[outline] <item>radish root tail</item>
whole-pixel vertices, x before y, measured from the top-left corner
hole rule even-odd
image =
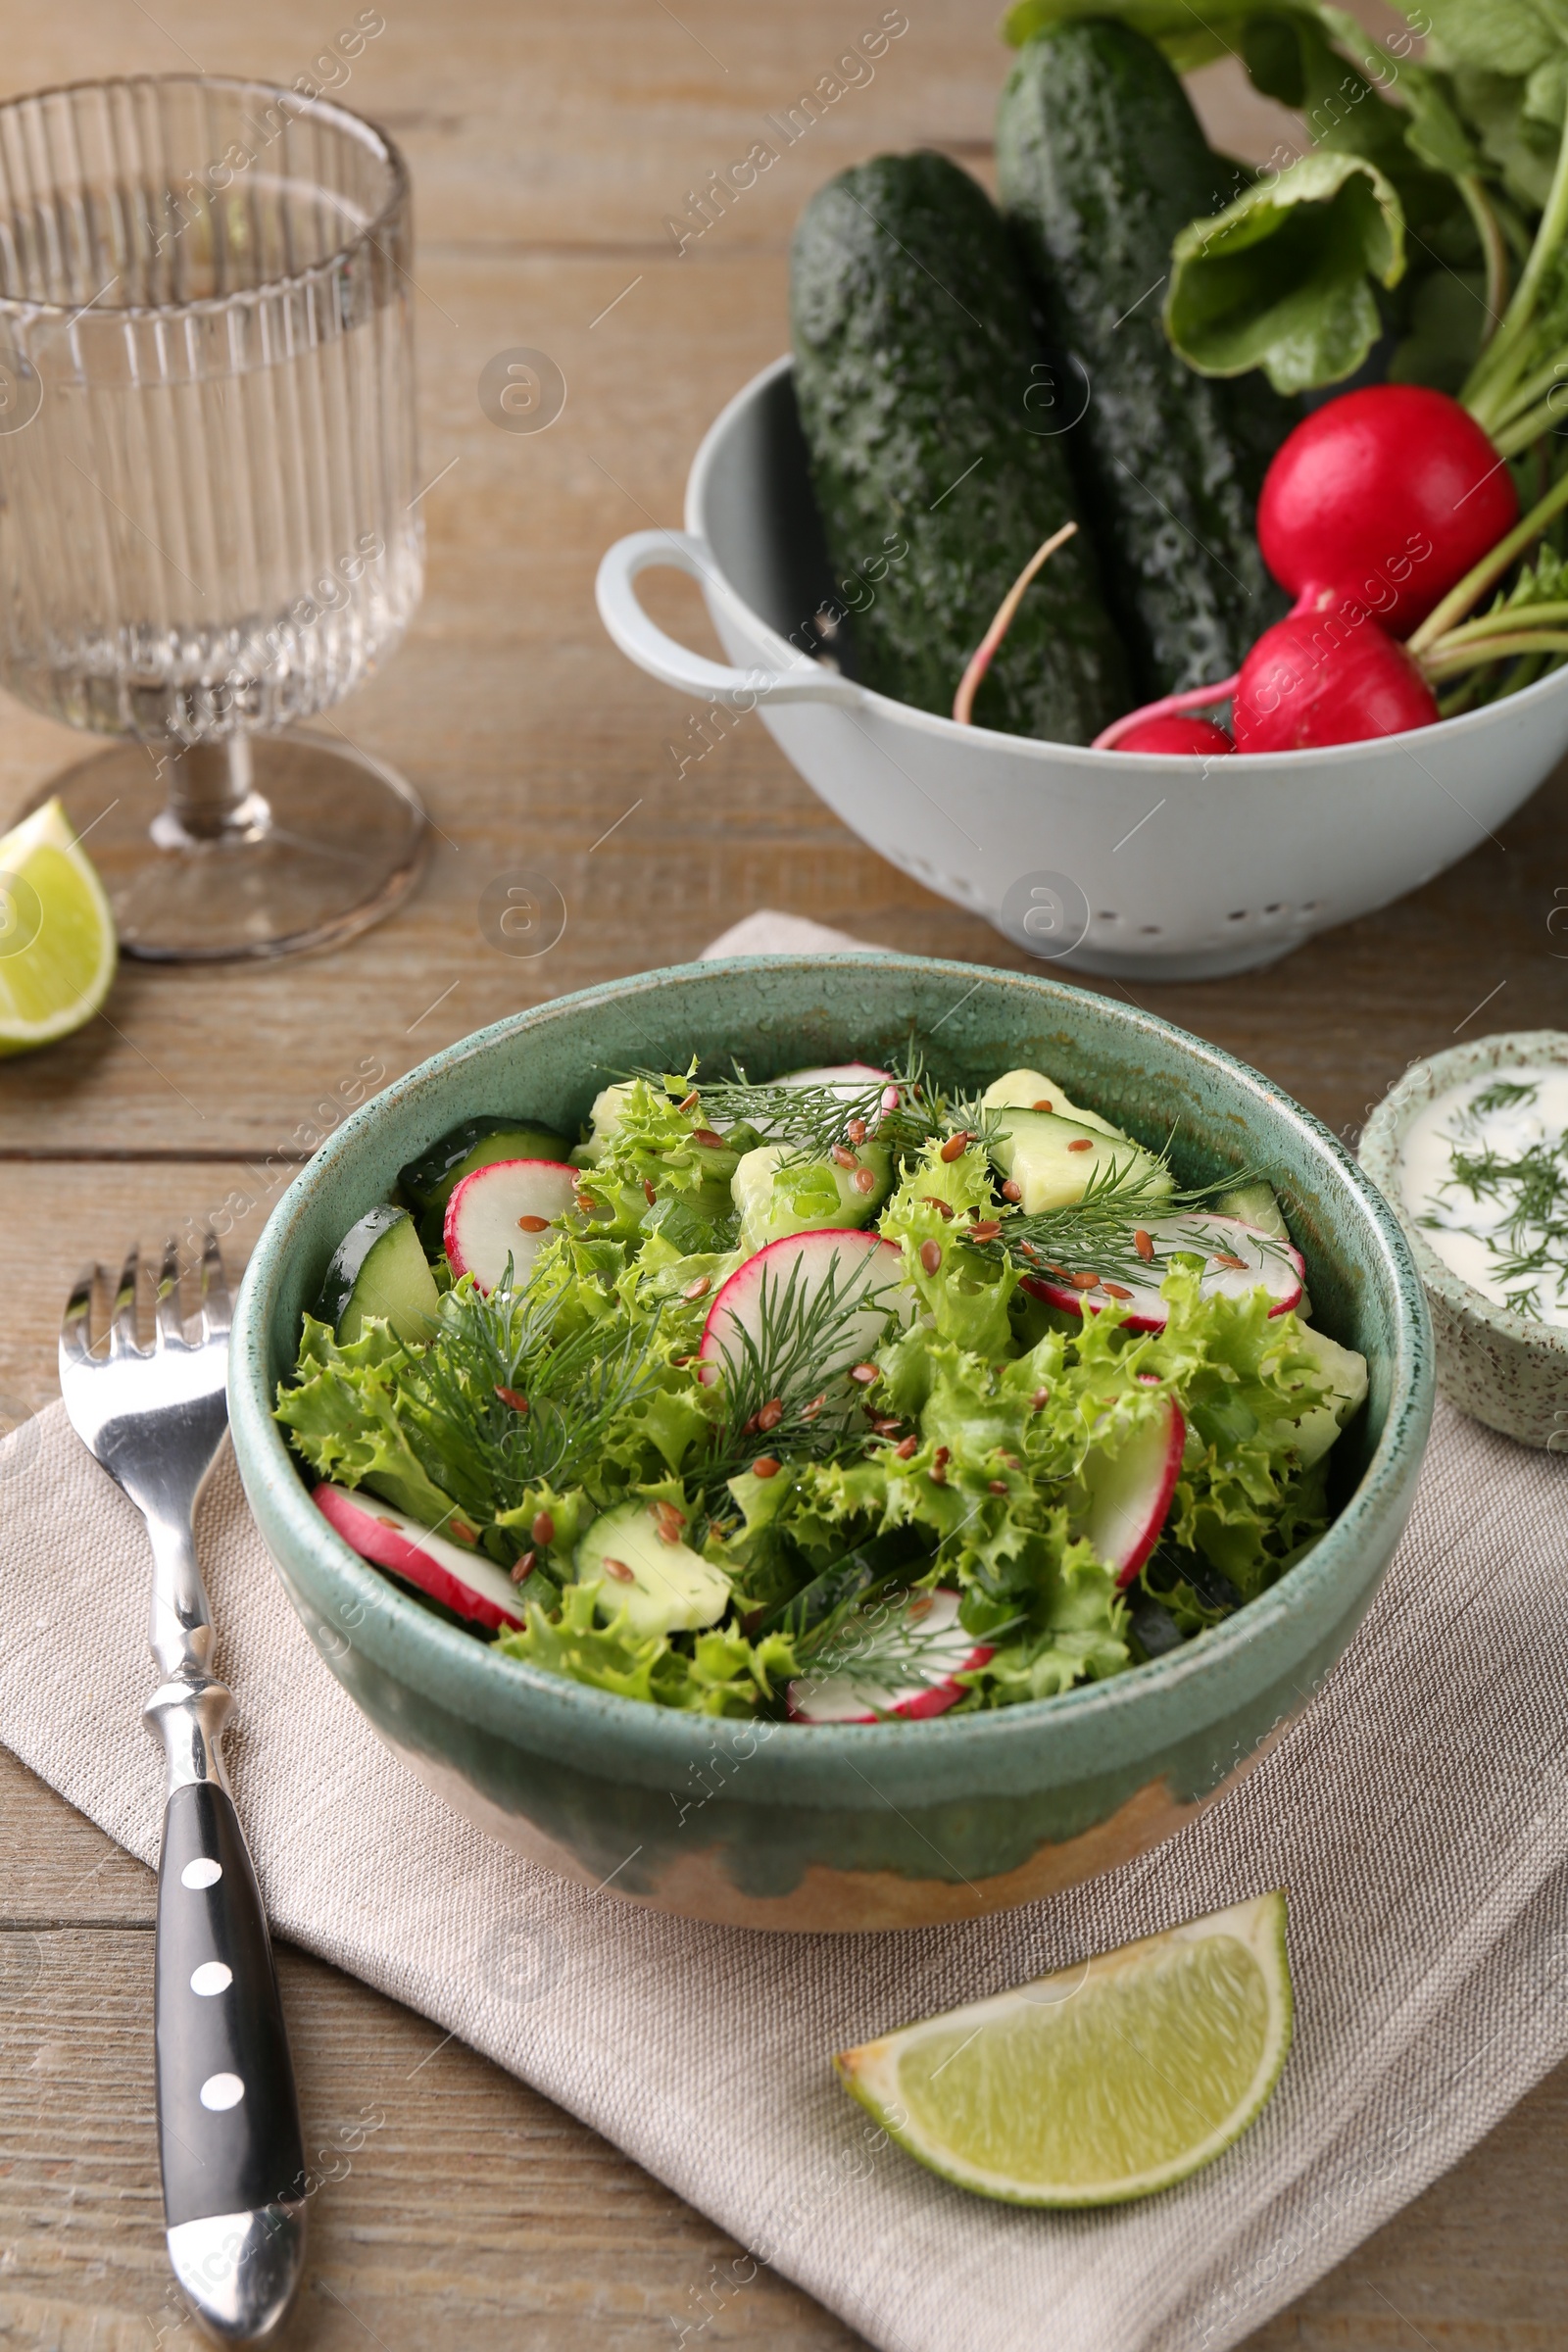
[[[1030,560],[1008,591],[965,669],[956,694],[952,716],[957,724],[970,724],[974,696],[1013,619],[1027,588],[1053,553],[1074,535],[1078,528],[1076,521],[1069,521],[1045,541]]]
[[[1097,750],[1113,749],[1127,733],[1148,720],[1219,705],[1234,697],[1240,683],[1240,672],[1215,684],[1188,690],[1162,698],[1133,710],[1116,719],[1096,738],[1090,748]]]

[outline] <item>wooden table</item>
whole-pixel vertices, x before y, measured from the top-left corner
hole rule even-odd
[[[686,462],[715,409],[785,343],[786,238],[809,187],[879,148],[938,143],[984,174],[1002,53],[964,0],[920,0],[867,87],[850,90],[727,217],[678,256],[666,220],[882,12],[798,0],[787,10],[703,1],[390,1],[353,64],[332,63],[334,19],[297,0],[261,10],[201,0],[80,0],[69,11],[11,9],[3,73],[10,90],[99,73],[202,69],[329,80],[402,141],[415,172],[428,593],[407,646],[335,723],[410,775],[439,827],[427,880],[392,922],[340,952],[272,968],[123,969],[104,1016],[62,1049],[0,1068],[1,1393],[12,1415],[53,1396],[53,1339],[65,1288],[82,1256],[246,1198],[229,1249],[243,1255],[288,1169],[319,1138],[322,1102],[366,1061],[394,1075],[479,1023],[591,981],[690,956],[736,915],[761,904],[804,911],[885,943],[997,964],[1020,961],[985,925],[918,890],[839,829],[750,718],[678,779],[694,712],[612,652],[592,609],[593,567],[610,539],[651,521],[678,522]],[[312,2144],[335,2149],[367,2102],[385,2117],[318,2196],[312,2273],[288,2339],[296,2347],[666,2346],[675,2339],[819,2348],[850,2341],[840,2324],[767,2273],[727,2300],[713,2281],[733,2250],[712,2226],[551,2104],[362,1984],[288,1949],[280,1962]],[[0,2329],[7,2344],[146,2350],[178,2327],[162,2250],[150,2068],[151,1877],[1,1753],[6,1895],[0,1929]],[[1240,981],[1137,990],[1139,1001],[1257,1062],[1348,1137],[1410,1058],[1486,1028],[1562,1022],[1568,944],[1548,927],[1568,894],[1568,787],[1560,778],[1463,866],[1413,898]],[[1453,2352],[1561,2345],[1568,2328],[1568,2068],[1539,2087],[1470,2158],[1251,2340],[1263,2348],[1440,2344]],[[475,917],[484,883],[515,866],[551,876],[570,910],[562,943],[536,963],[495,953]],[[570,386],[560,423],[532,437],[496,430],[475,396],[484,362],[518,344],[547,349]],[[85,747],[9,703],[0,736],[0,818]],[[1201,100],[1226,143],[1266,154],[1275,117],[1224,66],[1205,73]],[[656,609],[710,643],[693,597],[666,588]]]

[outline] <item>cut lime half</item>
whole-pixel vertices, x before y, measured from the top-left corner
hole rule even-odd
[[[106,895],[58,800],[51,800],[0,839],[0,1055],[13,1054],[54,1042],[81,1026],[101,1007],[114,978],[117,956],[115,926]]]
[[[1047,2207],[1100,2206],[1143,2197],[1184,2180],[1228,2147],[1255,2119],[1272,2091],[1290,2047],[1293,2006],[1287,1954],[1285,1893],[1275,1891],[839,2054],[834,2063],[852,2093],[910,2154],[958,2186],[999,2199]]]

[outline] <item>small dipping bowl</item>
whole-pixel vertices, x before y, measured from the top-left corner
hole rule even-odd
[[[1529,1065],[1568,1065],[1568,1033],[1540,1030],[1488,1036],[1450,1049],[1414,1064],[1374,1110],[1358,1150],[1361,1166],[1389,1200],[1406,1235],[1426,1290],[1435,1333],[1438,1387],[1461,1411],[1538,1450],[1568,1450],[1568,1325],[1552,1325],[1517,1313],[1475,1289],[1439,1255],[1403,1192],[1405,1142],[1419,1113],[1441,1096],[1468,1081]]]

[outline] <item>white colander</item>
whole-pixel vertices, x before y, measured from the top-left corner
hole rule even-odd
[[[1316,932],[1368,912],[1424,883],[1477,847],[1542,782],[1568,747],[1568,667],[1494,705],[1402,736],[1322,750],[1200,759],[1092,751],[957,724],[872,692],[802,650],[810,620],[835,591],[808,479],[787,357],[764,369],[722,411],[700,446],[688,479],[685,532],[639,531],[610,548],[598,571],[598,609],[614,643],[651,676],[706,702],[759,711],[788,759],[837,815],[882,856],[942,896],[978,912],[1035,956],[1092,973],[1173,979],[1217,976],[1272,962]],[[687,651],[648,619],[634,594],[637,575],[662,565],[697,578],[733,668]],[[857,604],[875,586],[844,582],[839,601]]]

